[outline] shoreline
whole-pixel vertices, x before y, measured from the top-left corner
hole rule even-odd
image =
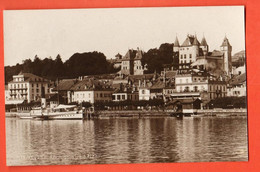
[[[160,110],[104,110],[100,111],[95,112],[97,113],[90,114],[91,118],[104,118],[102,117],[111,118],[116,118],[135,117],[139,118],[142,117],[170,117],[173,112],[170,110],[164,110],[166,111]],[[204,109],[202,110],[200,109],[193,112],[196,112],[191,115],[196,117],[211,116],[247,116],[247,109]],[[6,112],[4,117],[19,117],[18,112]],[[184,114],[184,116],[190,116],[191,114]],[[83,114],[86,115],[88,114]]]

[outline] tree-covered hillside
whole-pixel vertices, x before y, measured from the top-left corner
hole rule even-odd
[[[12,76],[18,74],[19,72],[30,73],[52,80],[56,80],[58,78],[74,78],[80,76],[111,73],[117,72],[113,65],[107,62],[106,58],[103,53],[97,52],[89,52],[81,54],[77,53],[73,54],[68,60],[63,63],[59,54],[55,59],[49,58],[44,58],[42,61],[36,54],[34,60],[28,59],[24,60],[22,64],[18,64],[14,66],[5,66],[5,82],[6,83],[12,80]]]

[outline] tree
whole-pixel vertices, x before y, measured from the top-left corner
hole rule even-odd
[[[163,69],[163,65],[166,64],[171,64],[175,65],[175,69],[177,65],[178,67],[178,60],[176,60],[177,55],[173,53],[173,44],[165,43],[160,45],[159,49],[155,48],[148,50],[147,53],[144,53],[144,58],[143,56],[142,63],[143,65],[147,64],[148,71],[146,72],[151,73],[152,73],[156,71],[160,73]]]

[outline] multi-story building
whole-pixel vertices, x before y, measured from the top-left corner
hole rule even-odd
[[[137,101],[139,100],[139,96],[138,92],[124,91],[116,91],[118,92],[114,92],[112,95],[112,100],[115,101],[124,101],[128,100],[133,101]]]
[[[177,74],[176,76],[175,83],[176,91],[177,93],[172,94],[172,96],[183,97],[181,96],[187,97],[191,96],[192,97],[201,97],[202,99],[202,95],[205,99],[211,100],[220,97],[226,97],[227,95],[227,85],[225,81],[224,81],[213,79],[207,74],[199,73],[192,73],[190,74]],[[207,96],[205,94],[206,92]]]
[[[105,102],[112,101],[112,97],[113,89],[105,85],[104,85],[98,81],[94,80],[81,80],[74,84],[67,92],[68,103],[75,102],[79,103],[84,102],[94,103],[99,102]]]
[[[229,81],[228,87],[227,96],[234,97],[239,97],[246,96],[246,73],[243,73],[243,74],[236,76],[230,80],[230,83]]]
[[[126,75],[140,75],[144,74],[144,70],[145,70],[142,64],[141,60],[143,56],[143,51],[138,48],[135,50],[131,49],[127,51],[126,55],[122,58],[121,67],[121,74]]]
[[[13,80],[8,83],[8,88],[10,95],[9,101],[16,100],[24,100],[28,102],[34,101],[38,101],[47,94],[49,93],[49,81],[43,78],[30,73],[24,73],[21,72],[17,75],[15,75],[13,76]]]

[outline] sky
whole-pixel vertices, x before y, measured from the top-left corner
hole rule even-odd
[[[205,36],[210,51],[218,50],[226,34],[233,49],[232,54],[245,49],[244,6],[223,6],[221,7],[171,7],[149,8],[125,8],[75,9],[53,10],[4,10],[4,56],[5,66],[21,63],[26,59],[34,59],[35,55],[42,59],[52,57],[54,60],[59,53],[64,62],[75,53],[79,53],[97,51],[104,53],[107,59],[115,58],[116,53],[125,55],[128,49],[137,49],[137,47],[147,52],[150,48],[158,48],[163,43],[174,43],[176,36],[177,36],[181,45],[188,34],[196,34],[199,41]]]

